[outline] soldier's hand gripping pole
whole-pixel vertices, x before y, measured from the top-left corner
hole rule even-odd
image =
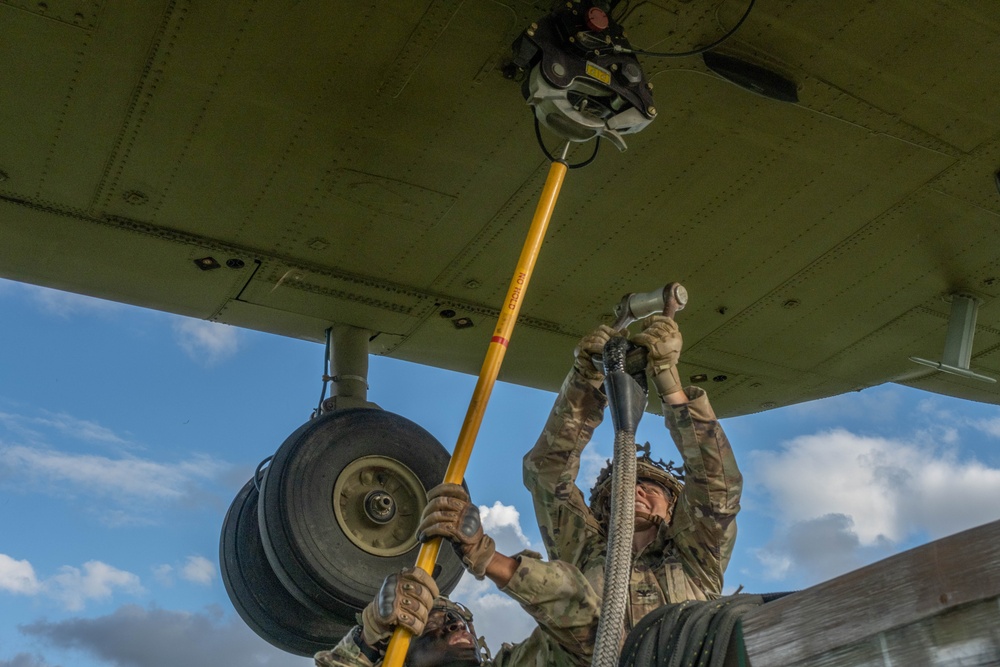
[[[568,142],[562,152],[562,157],[552,162],[523,247],[494,331],[490,344],[444,479],[445,483],[461,484],[481,422],[511,336],[546,231],[568,167],[565,160],[569,146]],[[413,635],[407,628],[397,624],[382,662],[383,667],[402,667]],[[428,573],[432,573],[440,548],[441,538],[437,538],[421,545],[416,566]]]

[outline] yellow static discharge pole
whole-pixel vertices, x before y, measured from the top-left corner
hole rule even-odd
[[[558,196],[567,170],[565,162],[553,160],[537,206],[495,329],[454,450],[444,479],[445,483],[461,484],[494,385],[509,343],[512,332]],[[407,627],[396,626],[382,663],[383,667],[402,667],[413,635]],[[441,538],[435,538],[421,546],[416,565],[429,574],[433,572],[441,544]]]

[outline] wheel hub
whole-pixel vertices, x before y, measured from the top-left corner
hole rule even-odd
[[[417,544],[415,533],[419,523],[421,512],[426,503],[426,492],[418,477],[405,465],[394,459],[382,456],[366,456],[349,463],[337,478],[333,489],[332,504],[337,520],[345,534],[356,546],[374,555],[389,557],[405,553]]]
[[[385,524],[392,520],[396,512],[396,504],[394,498],[389,494],[381,490],[377,490],[369,493],[366,497],[364,503],[365,512],[369,519],[378,524]]]

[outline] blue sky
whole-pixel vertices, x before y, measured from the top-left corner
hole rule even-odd
[[[220,579],[217,559],[220,524],[232,499],[256,466],[308,417],[319,398],[322,346],[0,280],[0,613],[0,667],[144,667],[246,664],[305,667],[312,661],[278,651],[252,633],[235,614]],[[1000,517],[1000,409],[889,385],[862,392],[723,421],[747,480],[737,548],[727,575],[727,588],[759,592],[800,589],[910,547]],[[484,522],[504,552],[540,546],[528,495],[521,484],[520,459],[537,437],[554,397],[552,393],[497,384],[466,476],[475,501],[484,507]],[[476,378],[373,356],[370,370],[371,400],[424,426],[449,449],[454,445]],[[531,622],[489,584],[465,577],[456,592],[477,613],[477,627],[493,646],[524,637]],[[613,436],[607,423],[588,449],[580,484],[586,490],[611,450]],[[658,416],[646,414],[639,431],[665,459],[675,454]]]

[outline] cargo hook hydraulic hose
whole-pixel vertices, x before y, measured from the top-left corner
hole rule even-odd
[[[634,529],[634,510],[636,475],[636,457],[635,432],[647,404],[647,387],[644,371],[640,368],[637,379],[626,371],[626,356],[629,344],[626,338],[614,335],[603,349],[606,391],[615,431],[611,489],[611,513],[608,526],[608,538],[604,577],[604,590],[592,667],[614,667],[618,664],[619,651],[622,638],[632,565],[632,548]]]
[[[567,141],[558,159],[553,160],[504,302],[490,344],[444,479],[445,483],[461,484],[484,413],[506,351],[548,225],[567,170],[566,157],[570,145]],[[402,667],[413,635],[408,628],[396,626],[382,663],[383,667]],[[422,545],[415,565],[431,575],[440,549],[441,538],[436,538]]]
[[[646,356],[643,348],[637,364],[628,357],[633,346],[624,336],[613,336],[605,346],[602,355],[606,391],[615,433],[612,472],[610,513],[604,577],[604,589],[592,667],[614,667],[618,666],[632,567],[632,548],[635,516],[634,509],[636,478],[636,429],[647,405],[648,387],[645,374]],[[679,283],[674,282],[646,293],[627,294],[615,308],[615,329],[621,330],[633,322],[658,312],[672,318],[687,305],[688,291]]]

